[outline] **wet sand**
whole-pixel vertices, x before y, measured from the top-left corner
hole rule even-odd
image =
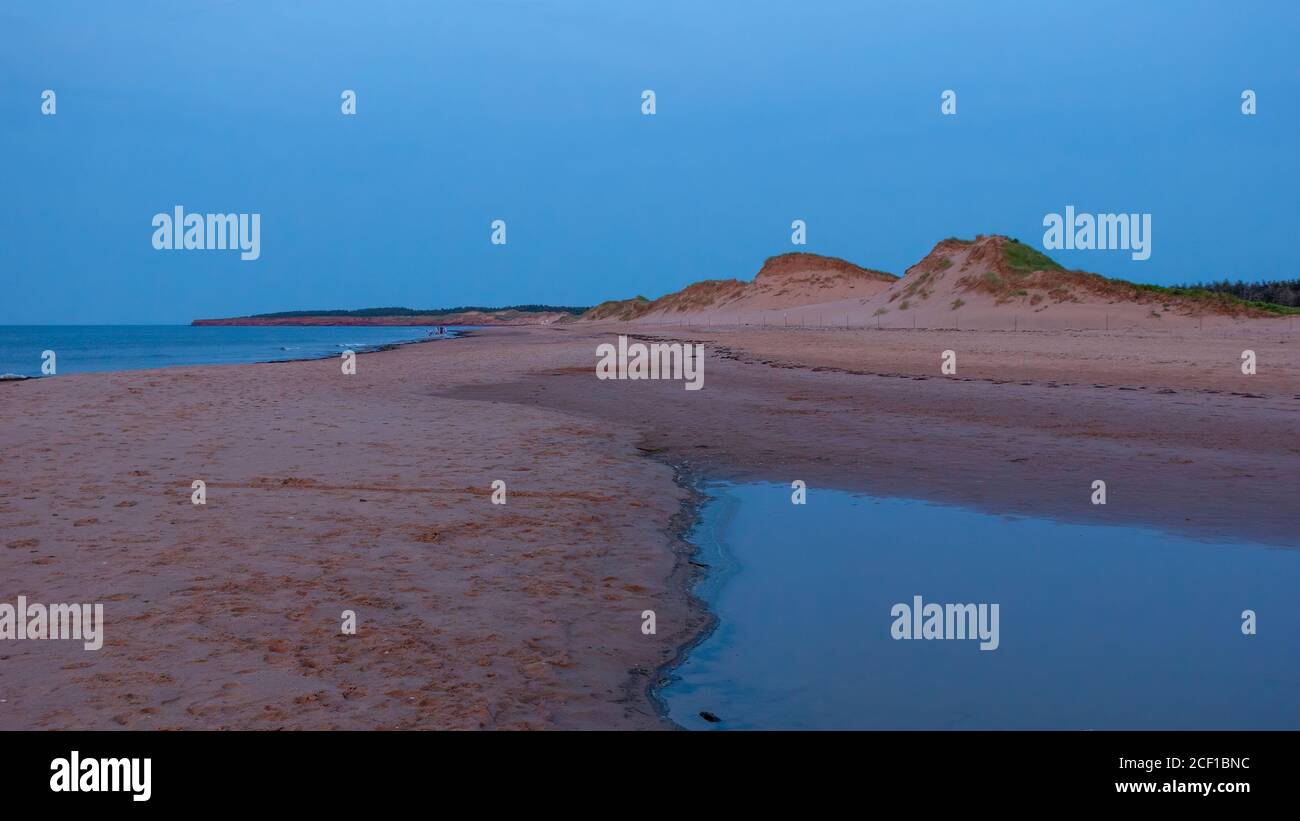
[[[1077,522],[1154,525],[1209,539],[1242,539],[1300,547],[1300,516],[1293,501],[1300,489],[1300,342],[1281,333],[1227,335],[1094,333],[1075,335],[994,332],[753,330],[738,332],[611,325],[568,332],[589,337],[588,348],[623,331],[648,339],[702,341],[708,352],[704,390],[689,392],[667,381],[594,382],[583,368],[535,374],[519,383],[481,384],[456,390],[452,396],[522,402],[639,428],[643,444],[671,462],[710,476],[737,481],[804,482],[875,495],[919,498],[977,507],[985,512],[1042,516]],[[1261,366],[1253,377],[1241,374],[1239,354],[1244,346],[1256,351]],[[940,375],[942,351],[957,351],[957,375]],[[1106,481],[1107,505],[1092,505],[1092,482]]]
[[[1300,341],[1279,331],[1228,329],[1214,335],[682,329],[579,323],[547,328],[486,329],[469,338],[363,355],[356,376],[343,376],[334,360],[80,375],[0,385],[7,421],[0,435],[0,601],[105,602],[105,649],[86,653],[76,642],[0,642],[0,728],[667,728],[646,689],[708,618],[685,594],[692,570],[681,538],[692,498],[670,468],[725,478],[807,484],[960,503],[993,512],[1102,523],[1151,524],[1207,538],[1241,538],[1294,547],[1300,530],[1294,501],[1300,488]],[[685,391],[680,382],[602,382],[594,379],[595,347],[621,333],[702,340],[707,348],[704,391]],[[1238,357],[1245,346],[1260,354],[1259,375],[1242,377]],[[939,351],[958,350],[958,376],[939,375]],[[1108,482],[1108,505],[1090,504],[1092,480]],[[508,504],[491,505],[492,480],[507,481]],[[207,506],[189,502],[194,478],[208,484]],[[358,613],[358,635],[341,635],[341,612]],[[645,609],[656,610],[657,634],[640,631]]]
[[[669,530],[688,495],[673,482],[672,469],[635,449],[635,429],[613,429],[549,410],[442,398],[440,392],[567,363],[561,340],[503,330],[496,335],[361,355],[356,376],[342,376],[337,360],[69,376],[1,386],[7,421],[0,439],[4,468],[0,481],[0,601],[104,602],[106,646],[96,653],[64,641],[0,641],[0,728],[392,728],[663,727],[644,691],[653,670],[670,659],[704,617],[686,606],[683,548]],[[207,482],[207,506],[190,504],[192,480]],[[643,636],[641,612],[656,610],[658,634]],[[341,634],[342,611],[357,612],[358,634]],[[494,479],[507,482],[507,505],[490,503]]]

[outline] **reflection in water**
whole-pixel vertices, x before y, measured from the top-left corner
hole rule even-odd
[[[882,499],[811,488],[805,506],[792,505],[789,486],[715,484],[694,537],[710,570],[697,591],[719,617],[718,627],[674,672],[676,680],[661,691],[672,719],[687,728],[1098,728],[1300,728],[1300,551],[1249,544],[1213,544],[1152,530],[1002,517],[910,500]],[[918,595],[924,604],[998,604],[998,647],[981,651],[979,640],[895,639],[898,604],[912,608]],[[1258,634],[1242,634],[1242,612],[1257,611]],[[699,717],[705,710],[723,719],[715,725]]]

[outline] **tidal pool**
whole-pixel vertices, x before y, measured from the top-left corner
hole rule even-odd
[[[696,591],[719,617],[717,630],[691,651],[660,692],[672,720],[690,729],[1300,729],[1300,550],[1245,543],[1212,543],[1151,529],[1061,523],[1043,519],[1005,517],[913,500],[869,497],[810,487],[805,505],[793,505],[788,485],[714,483],[692,538],[710,569]],[[998,604],[997,649],[981,650],[979,639],[895,639],[895,605],[912,605],[917,595],[927,604]],[[1255,635],[1242,634],[1245,610],[1256,612]],[[721,718],[717,724],[701,718],[701,710]]]

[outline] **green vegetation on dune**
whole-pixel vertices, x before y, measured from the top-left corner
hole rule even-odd
[[[642,295],[638,295],[630,299],[612,300],[607,300],[598,304],[589,310],[594,311],[598,311],[616,306],[625,306],[631,303],[648,303],[651,301]]]
[[[1300,315],[1300,307],[1241,298],[1232,294],[1215,290],[1202,286],[1165,286],[1141,283],[1134,283],[1118,279],[1111,282],[1132,287],[1138,291],[1154,294],[1182,297],[1193,299],[1209,305],[1219,305],[1232,308],[1249,308],[1280,315]]]
[[[586,319],[621,319],[626,320],[634,318],[645,312],[653,302],[641,294],[633,298],[620,300],[605,300],[587,311],[581,316]]]
[[[1254,303],[1267,303],[1285,307],[1300,308],[1300,279],[1294,279],[1248,282],[1240,280],[1232,282],[1225,278],[1218,282],[1170,286],[1176,289],[1203,291],[1226,294]]]
[[[1131,282],[1126,280],[1090,275],[1112,286],[1131,287],[1138,293],[1188,298],[1204,303],[1208,307],[1217,306],[1233,310],[1250,309],[1281,315],[1300,314],[1300,280],[1287,280],[1252,283],[1225,281],[1200,285],[1165,286]],[[1063,271],[1067,270],[1042,252],[1015,239],[1007,239],[1002,245],[1003,258],[1006,265],[1019,275],[1039,271]],[[984,275],[991,285],[999,286],[1004,284],[995,273],[989,272]],[[1012,292],[1019,296],[1023,292]]]
[[[1004,262],[1012,269],[1019,272],[1050,271],[1062,271],[1066,269],[1041,252],[1014,239],[1010,239],[1002,245]]]

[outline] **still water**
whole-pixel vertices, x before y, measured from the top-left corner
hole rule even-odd
[[[868,497],[810,487],[806,505],[793,505],[788,485],[718,483],[706,488],[711,498],[692,537],[710,568],[697,590],[720,620],[716,631],[692,651],[660,693],[673,720],[690,729],[1300,728],[1300,550],[1241,543],[1210,543],[1154,530],[1004,517],[913,500]],[[979,639],[894,639],[894,605],[913,605],[915,595],[927,603],[998,604],[997,649],[981,650]],[[1243,635],[1242,611],[1256,611],[1256,635]],[[699,717],[702,710],[723,719],[715,725]]]

